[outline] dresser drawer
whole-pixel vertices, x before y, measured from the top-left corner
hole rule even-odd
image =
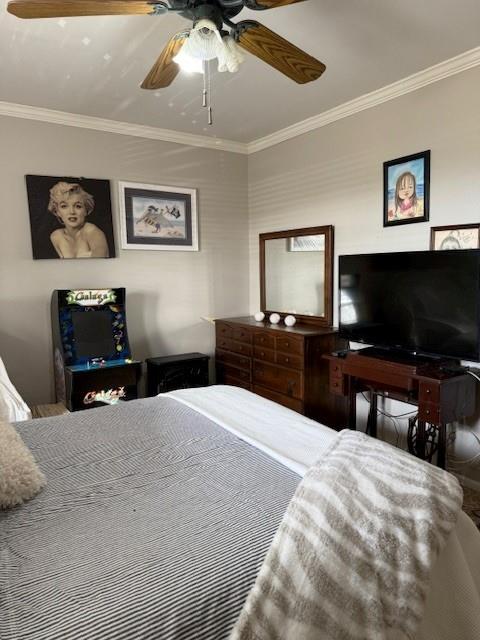
[[[276,361],[275,351],[265,348],[262,346],[254,346],[254,358],[264,361],[268,362],[275,363]]]
[[[287,337],[276,337],[276,350],[282,352],[292,354],[303,354],[303,341],[302,339]]]
[[[278,352],[276,356],[276,360],[277,364],[287,367],[296,368],[294,369],[304,370],[304,360],[303,356],[297,355],[287,354]]]
[[[217,347],[221,349],[231,351],[238,354],[250,357],[252,354],[252,346],[245,343],[241,343],[231,339],[224,338],[220,338],[217,342]]]
[[[343,375],[341,365],[337,362],[333,361],[329,361],[329,369],[330,379],[334,378],[338,379],[340,378],[341,379]]]
[[[217,374],[222,381],[228,378],[233,378],[249,383],[251,382],[251,374],[250,370],[241,369],[231,365],[220,362],[217,365]]]
[[[253,392],[265,398],[275,402],[295,411],[299,413],[304,414],[304,406],[302,401],[298,400],[270,390],[258,385],[254,385],[252,389]]]
[[[252,343],[252,333],[250,330],[242,328],[233,328],[233,336],[232,336],[234,340],[245,343],[250,344]]]
[[[302,372],[284,368],[256,360],[253,361],[253,382],[260,385],[291,397],[303,400],[303,387]]]
[[[251,391],[251,384],[233,376],[231,376],[227,374],[228,375],[225,375],[223,379],[222,384],[232,386],[238,387]]]
[[[268,349],[275,349],[275,337],[265,332],[258,331],[254,333],[254,344]]]
[[[331,377],[329,381],[329,389],[332,394],[344,396],[347,395],[347,391],[343,377],[335,378]]]
[[[418,420],[431,423],[438,425],[443,421],[441,416],[440,407],[437,403],[427,403],[419,404]]]
[[[423,403],[424,402],[429,402],[438,403],[440,399],[440,385],[436,384],[421,382],[419,386],[419,401]]]
[[[241,369],[245,369],[250,371],[251,365],[251,358],[244,356],[231,352],[218,349],[216,351],[216,361],[221,363],[228,364],[232,365]]]
[[[216,323],[216,338],[217,342],[222,338],[231,338],[233,335],[233,328],[228,325],[224,323]]]

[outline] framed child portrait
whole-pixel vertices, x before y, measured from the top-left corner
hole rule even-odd
[[[198,251],[197,193],[195,189],[126,182],[119,182],[120,224],[123,249],[150,250],[190,251]]]
[[[383,183],[384,193],[384,227],[428,221],[429,217],[430,160],[430,150],[389,161],[384,163],[384,179]]]
[[[431,227],[430,248],[432,250],[476,249],[480,249],[480,224],[475,223],[471,224],[457,225],[452,225],[436,227]]]
[[[115,254],[110,191],[110,184],[108,180],[69,177],[26,175],[26,182],[30,221],[33,259],[114,258]]]

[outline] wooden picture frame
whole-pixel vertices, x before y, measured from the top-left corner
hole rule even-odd
[[[261,310],[268,316],[272,313],[278,313],[282,318],[293,313],[299,323],[331,327],[333,322],[333,279],[334,267],[333,263],[334,249],[334,229],[333,225],[329,225],[259,234],[260,284],[260,300]],[[292,238],[304,236],[313,236],[316,235],[324,235],[323,253],[323,259],[319,264],[319,272],[323,265],[324,285],[323,301],[324,305],[324,315],[307,315],[282,309],[267,308],[267,296],[266,285],[267,281],[266,270],[266,252],[265,243],[270,240],[286,239],[286,250],[289,251],[292,244]]]
[[[146,250],[198,251],[198,234],[197,193],[196,189],[127,182],[118,182],[121,240],[122,249]]]
[[[444,250],[467,249],[480,249],[480,223],[473,223],[471,224],[461,224],[432,227],[430,235],[430,250]]]

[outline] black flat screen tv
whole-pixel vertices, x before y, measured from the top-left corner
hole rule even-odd
[[[480,362],[480,250],[465,250],[402,252],[339,256],[339,325],[340,335],[349,340],[384,348],[395,349],[417,354],[442,356]]]

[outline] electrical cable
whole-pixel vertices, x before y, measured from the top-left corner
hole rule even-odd
[[[390,419],[392,423],[396,433],[396,446],[399,446],[401,435],[400,431],[401,431],[400,427],[396,421],[396,418],[405,416],[410,415],[415,415],[417,411],[407,414],[401,414],[398,416],[391,414],[387,412],[383,411],[377,407],[376,412],[377,410],[377,415],[379,414]],[[365,392],[361,392],[362,396],[369,405],[372,402],[365,396]],[[382,440],[383,438],[383,429],[382,431]]]
[[[402,418],[412,417],[418,413],[416,410],[399,414],[392,414],[376,407],[377,415],[381,415],[389,419],[392,423],[396,433],[396,446],[399,446],[399,442],[401,437],[398,424],[395,420]],[[459,467],[475,464],[480,461],[480,452],[467,459],[461,459],[457,458],[450,453],[448,456],[448,465],[454,470]],[[447,437],[446,448],[448,454],[448,448],[451,447],[456,440],[456,432],[452,431]],[[472,431],[469,432],[480,446],[480,437]],[[466,372],[480,382],[480,377],[468,369]],[[366,396],[365,392],[360,392],[366,403],[371,404],[371,400]],[[383,425],[382,427],[382,440],[383,438]]]
[[[410,417],[417,414],[418,413],[416,410],[400,414],[394,415],[396,414],[391,414],[382,410],[377,408],[377,412],[390,418],[395,418]],[[368,403],[370,404],[370,400],[363,394],[366,392],[361,392],[361,394]]]
[[[480,382],[480,377],[471,371],[469,370],[465,373],[467,373],[473,377],[479,382]]]

